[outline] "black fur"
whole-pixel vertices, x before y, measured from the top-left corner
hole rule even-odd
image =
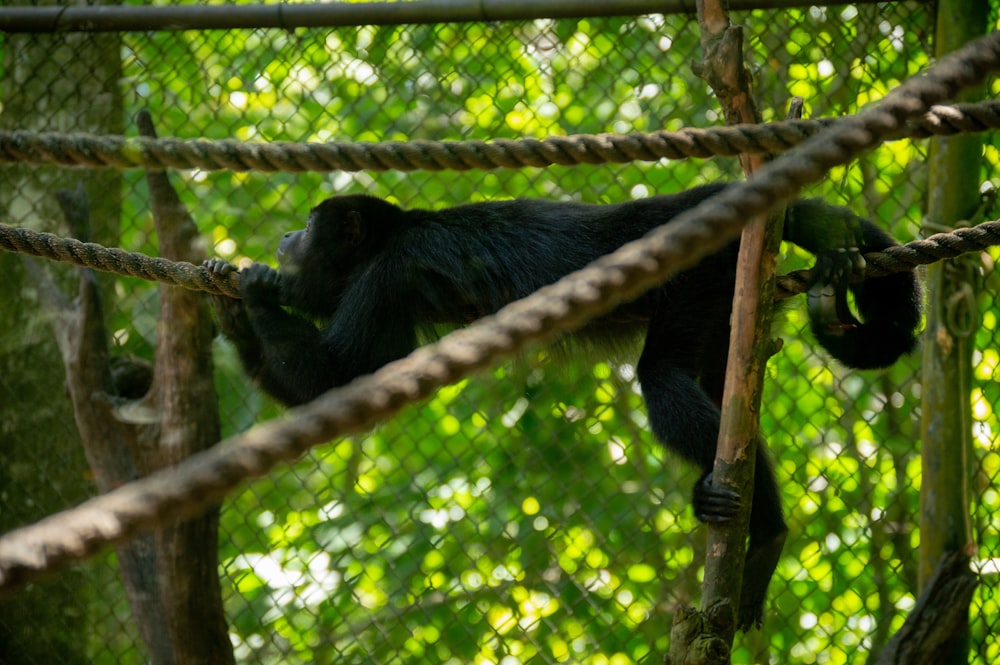
[[[329,198],[312,210],[306,230],[286,234],[279,247],[280,274],[258,263],[241,273],[242,300],[213,296],[223,332],[235,343],[248,373],[271,395],[289,405],[302,403],[411,352],[422,329],[442,324],[461,324],[493,312],[663,224],[725,187],[711,184],[677,194],[609,205],[520,200],[468,204],[436,211],[404,210],[380,199],[358,195]],[[580,333],[591,338],[611,340],[646,330],[646,342],[636,365],[652,429],[658,439],[705,472],[695,489],[695,513],[703,521],[729,520],[739,507],[739,497],[711,485],[728,342],[738,243],[734,243]],[[847,280],[860,251],[879,250],[896,242],[870,222],[819,201],[800,201],[789,207],[784,237],[818,255],[817,278],[809,293],[813,333],[832,355],[849,366],[865,368],[886,366],[913,349],[920,316],[919,286],[912,272],[868,280],[851,288],[861,321],[851,313],[847,303]],[[787,528],[782,517],[779,492],[762,446],[757,463],[744,589],[738,621],[743,630],[761,623],[767,583],[776,565]],[[222,273],[234,269],[221,261],[209,261],[207,266]]]

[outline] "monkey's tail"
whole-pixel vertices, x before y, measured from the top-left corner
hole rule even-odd
[[[845,365],[860,369],[870,369],[890,366],[902,356],[913,351],[917,343],[917,330],[921,321],[921,292],[918,280],[912,271],[869,279],[850,287],[854,297],[854,306],[860,315],[860,320],[851,312],[844,289],[822,284],[813,285],[808,295],[811,328],[818,341],[830,354]]]

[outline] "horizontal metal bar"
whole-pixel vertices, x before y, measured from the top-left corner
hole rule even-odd
[[[420,24],[458,22],[517,21],[544,18],[571,18],[605,16],[630,16],[656,13],[661,14],[696,13],[696,0],[423,0],[415,2],[388,2],[189,6],[45,6],[0,8],[0,32],[15,33],[163,31],[228,29],[333,27],[338,26]],[[806,0],[729,0],[728,9],[733,10],[804,7],[824,3]],[[853,4],[873,4],[879,0],[854,0]]]

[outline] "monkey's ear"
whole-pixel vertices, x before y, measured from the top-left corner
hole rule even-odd
[[[364,229],[364,225],[361,213],[355,210],[350,210],[345,217],[342,229],[345,241],[353,246],[360,245],[365,236]]]

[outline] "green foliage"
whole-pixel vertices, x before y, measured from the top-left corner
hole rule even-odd
[[[634,662],[667,646],[656,607],[669,560],[691,563],[690,518],[677,519],[691,475],[665,465],[658,449],[633,420],[641,401],[630,385],[598,365],[597,373],[582,365],[560,373],[534,355],[517,366],[446,389],[363,438],[338,442],[315,451],[287,475],[258,483],[236,500],[228,514],[241,516],[223,545],[223,558],[238,595],[229,598],[234,613],[245,614],[263,595],[281,608],[260,616],[243,639],[251,644],[257,635],[275,660],[317,658],[322,662],[370,658],[377,662],[404,662],[409,658],[467,662],[516,654],[577,662],[594,653],[619,653]],[[258,513],[261,495],[277,499],[249,526],[241,517]],[[293,628],[287,621],[296,614],[318,619]],[[575,388],[592,382],[589,396]],[[595,624],[616,628],[594,634]],[[560,395],[574,396],[573,404],[558,401]]]

